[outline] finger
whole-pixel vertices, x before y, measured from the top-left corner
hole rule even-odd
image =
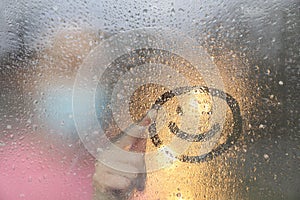
[[[119,168],[121,163],[128,164],[128,163],[137,167],[139,172],[144,172],[143,169],[145,164],[144,163],[144,158],[142,154],[138,155],[134,154],[129,154],[125,151],[121,151],[117,148],[121,148],[129,151],[144,152],[145,152],[146,148],[146,140],[140,138],[134,137],[125,133],[114,143],[115,145],[108,146],[105,150],[106,151],[99,152],[97,159],[100,160],[106,160],[108,161],[115,166]],[[131,129],[129,132],[136,131],[137,129],[131,128],[137,125],[140,127],[144,127],[142,131],[144,132],[146,128],[144,128],[148,126],[155,117],[156,113],[153,114],[153,110],[152,112],[148,112],[146,116],[139,122],[135,124],[130,127]]]
[[[101,152],[97,155],[97,159],[100,161],[104,161],[106,164],[112,168],[118,169],[119,171],[130,172],[145,172],[143,171],[142,171],[145,164],[144,163],[144,154],[142,153],[130,153],[126,151],[121,150],[117,147],[113,146],[111,146],[109,150],[106,149],[105,151]],[[130,166],[134,167],[136,168],[130,168],[132,167]]]
[[[151,123],[151,122],[155,121],[157,115],[157,111],[153,109],[152,109],[148,111],[146,115],[142,120],[137,123],[135,123],[128,127],[124,132],[124,133],[119,139],[116,144],[120,147],[129,150],[136,141],[140,138],[147,138],[147,136],[145,133],[148,127]]]

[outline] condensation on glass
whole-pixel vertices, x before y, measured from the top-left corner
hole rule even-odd
[[[300,172],[299,133],[299,78],[300,70],[299,39],[300,3],[296,0],[257,0],[251,1],[237,0],[197,1],[193,0],[139,1],[59,1],[55,0],[43,1],[11,1],[1,0],[0,6],[0,108],[0,200],[19,199],[92,199],[94,192],[92,178],[95,172],[95,158],[84,141],[92,141],[93,136],[79,134],[74,121],[84,116],[74,116],[74,102],[85,102],[88,87],[74,101],[74,84],[81,66],[88,63],[97,50],[106,43],[115,47],[107,46],[104,57],[108,60],[114,58],[101,80],[97,75],[89,77],[87,81],[96,81],[110,94],[110,98],[101,93],[95,95],[95,104],[76,107],[78,113],[85,113],[91,106],[95,108],[95,116],[101,121],[102,112],[114,113],[114,109],[104,108],[108,100],[121,105],[122,110],[114,116],[115,125],[128,126],[128,121],[139,122],[155,104],[160,106],[156,120],[156,132],[158,137],[147,138],[146,152],[160,151],[165,153],[155,159],[166,159],[167,166],[147,173],[145,189],[141,192],[134,191],[130,199],[299,199]],[[196,73],[194,65],[200,59],[208,59],[216,68],[219,74],[208,77]],[[174,140],[188,142],[189,146],[174,157],[171,149],[163,148]],[[133,35],[127,44],[121,37],[123,33],[135,33],[140,30],[152,31],[146,42],[135,38],[144,36]],[[222,114],[224,122],[221,127],[209,123],[215,114]],[[161,30],[178,38],[163,40],[159,34]],[[209,141],[220,128],[222,133],[212,146]],[[177,44],[190,44],[191,40],[196,42],[186,52]],[[212,68],[201,66],[201,74],[212,74]],[[214,99],[218,99],[224,107],[220,110],[214,109]],[[202,87],[178,90],[186,84]],[[213,151],[222,143],[225,151]],[[112,83],[119,91],[110,93]],[[206,54],[194,55],[187,52],[201,52]],[[206,151],[203,145],[211,146],[211,151]],[[146,49],[131,49],[143,45]],[[161,81],[150,82],[159,76]],[[139,87],[134,88],[134,83],[142,83]],[[103,121],[103,127],[111,124]],[[118,55],[125,50],[130,53]],[[157,48],[148,48],[150,43]],[[92,135],[100,134],[93,130]]]

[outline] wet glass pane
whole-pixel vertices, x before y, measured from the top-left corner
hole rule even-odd
[[[236,0],[197,1],[193,0],[107,1],[75,1],[0,0],[0,27],[0,200],[76,199],[80,200],[97,199],[290,199],[300,199],[300,147],[299,139],[300,48],[299,39],[300,4],[298,0],[256,0],[252,1]]]

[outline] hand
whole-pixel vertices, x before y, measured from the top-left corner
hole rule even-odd
[[[144,156],[139,157],[121,156],[120,152],[113,148],[109,148],[101,154],[101,159],[108,159],[110,163],[113,163],[119,167],[125,170],[119,171],[108,166],[99,161],[96,162],[95,173],[93,177],[93,182],[95,190],[94,200],[98,200],[129,199],[132,192],[135,188],[140,191],[144,190],[146,178],[145,169],[145,163]],[[145,152],[146,144],[145,133],[147,129],[151,122],[155,120],[157,114],[155,110],[150,110],[147,114],[141,121],[137,123],[132,125],[126,129],[124,135],[117,141],[115,145],[125,150],[131,150],[139,152]]]

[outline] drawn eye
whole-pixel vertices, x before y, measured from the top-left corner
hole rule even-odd
[[[178,106],[176,110],[176,113],[179,115],[183,115],[183,111],[181,106]]]

